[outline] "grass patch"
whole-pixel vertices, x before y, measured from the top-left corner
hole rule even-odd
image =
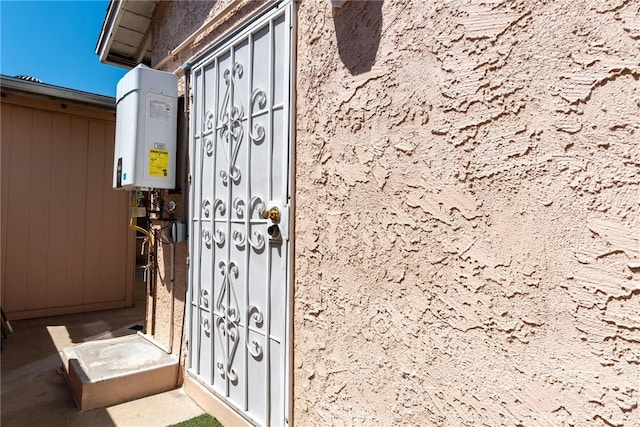
[[[175,424],[169,427],[224,427],[217,419],[206,413],[197,417]]]

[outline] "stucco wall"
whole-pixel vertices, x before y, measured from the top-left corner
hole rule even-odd
[[[223,36],[227,34],[235,28],[249,15],[262,7],[265,2],[248,0],[203,0],[201,1],[167,1],[159,2],[154,11],[152,23],[152,66],[167,71],[176,72],[182,74],[179,68],[187,61],[201,55]],[[180,81],[180,91],[182,91],[184,82]]]
[[[640,417],[640,225],[639,221],[640,11],[635,1],[422,1],[348,2],[342,9],[332,9],[328,0],[298,2],[295,253],[294,374],[294,425],[634,425]],[[232,3],[223,1],[206,3],[160,2],[154,16],[154,59],[157,64],[204,20]],[[204,49],[256,7],[254,3],[217,22],[161,68],[172,71]]]
[[[295,326],[295,420],[298,425],[638,425],[640,374],[640,226],[639,222],[640,112],[640,10],[635,1],[387,1],[383,3],[351,2],[333,11],[329,1],[303,1],[299,9],[298,61]]]

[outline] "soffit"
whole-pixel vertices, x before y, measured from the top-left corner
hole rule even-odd
[[[132,68],[141,63],[149,66],[151,62],[151,19],[158,0],[111,0],[109,4],[102,28],[96,47],[96,52],[99,56],[101,62],[128,68]]]

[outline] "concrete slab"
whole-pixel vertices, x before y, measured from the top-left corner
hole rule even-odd
[[[205,412],[190,399],[182,388],[173,390],[117,405],[80,412],[77,408],[62,374],[55,372],[60,366],[60,358],[56,357],[36,362],[39,367],[31,366],[20,382],[16,382],[9,388],[2,387],[2,408],[0,426],[7,427],[41,426],[54,427],[165,427],[200,415]]]
[[[1,357],[1,397],[0,426],[6,427],[41,426],[80,427],[90,426],[95,427],[166,427],[205,413],[181,388],[112,406],[79,412],[60,368],[62,364],[61,349],[84,342],[135,334],[130,326],[142,323],[144,304],[140,306],[131,308],[17,321],[12,323],[16,332],[7,339]]]
[[[170,390],[176,387],[178,372],[178,359],[168,354],[139,335],[128,336],[83,343],[76,346],[63,349],[62,354],[64,373],[72,392],[78,408],[82,411],[121,403]]]

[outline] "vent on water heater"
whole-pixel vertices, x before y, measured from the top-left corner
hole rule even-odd
[[[152,69],[141,64],[124,75],[117,85],[117,94],[116,139],[114,161],[113,188],[130,190],[137,189],[171,189],[175,187],[175,169],[177,130],[177,78],[174,74]]]

